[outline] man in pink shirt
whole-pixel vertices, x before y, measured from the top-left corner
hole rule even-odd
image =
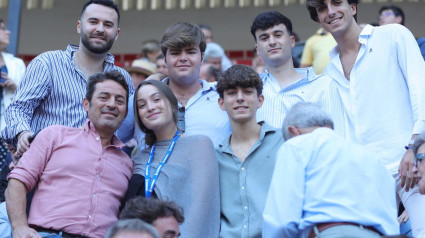
[[[100,238],[104,236],[110,226],[116,222],[121,202],[127,189],[129,179],[132,173],[132,161],[120,148],[125,146],[114,134],[124,119],[127,113],[128,97],[128,86],[123,75],[116,71],[112,71],[91,76],[88,81],[86,95],[83,101],[83,107],[89,116],[83,128],[75,128],[59,125],[50,126],[42,130],[33,141],[30,148],[22,157],[17,165],[8,176],[9,184],[6,192],[7,208],[13,231],[13,237],[87,237]],[[28,220],[26,216],[26,193],[36,187],[30,210]]]

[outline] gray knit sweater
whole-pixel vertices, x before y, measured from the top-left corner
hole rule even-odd
[[[170,200],[175,202],[183,209],[185,220],[181,227],[181,238],[215,238],[219,237],[220,213],[219,178],[218,166],[212,142],[207,136],[201,135],[194,135],[192,136],[183,136],[178,139],[172,152],[167,162],[163,167],[156,183],[154,190],[160,199]],[[151,176],[153,175],[160,161],[168,150],[171,140],[166,140],[157,142],[151,169]],[[144,149],[133,158],[134,162],[134,173],[145,176],[145,167],[149,157],[150,149]]]

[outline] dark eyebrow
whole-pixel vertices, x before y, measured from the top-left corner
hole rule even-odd
[[[87,19],[90,21],[91,20],[101,21],[101,20],[95,17],[91,17]],[[106,20],[103,22],[110,24],[114,26],[115,25],[113,21]]]
[[[156,95],[160,95],[160,96],[162,95],[158,92],[156,92],[154,93],[149,96],[150,98],[156,96]],[[144,99],[137,99],[137,103],[138,102]]]
[[[268,36],[270,34],[266,33],[263,33],[259,35],[258,38],[260,38],[264,36]]]

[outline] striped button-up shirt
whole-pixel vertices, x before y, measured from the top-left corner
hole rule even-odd
[[[79,50],[77,46],[69,45],[65,51],[61,50],[46,52],[36,57],[29,65],[25,75],[15,94],[12,103],[5,112],[6,127],[2,132],[2,137],[8,144],[16,145],[16,135],[25,130],[35,132],[52,125],[64,125],[72,127],[81,127],[87,118],[87,114],[83,109],[82,102],[86,92],[86,86],[87,80],[84,75],[75,64],[75,53]],[[117,70],[123,74],[128,84],[129,88],[130,94],[134,94],[134,88],[129,75],[126,71],[114,65],[114,55],[108,54],[104,62],[104,72]]]
[[[303,78],[282,89],[273,75],[266,70],[266,73],[260,74],[263,81],[263,88],[264,102],[261,108],[257,109],[257,121],[264,121],[276,128],[282,128],[283,120],[293,105],[299,102],[312,102],[321,104],[330,113],[334,121],[343,120],[343,109],[340,97],[335,82],[329,77],[325,75],[316,75],[311,67],[307,68],[294,69],[300,74],[305,76]],[[338,134],[342,134],[343,132],[342,128],[335,128]]]

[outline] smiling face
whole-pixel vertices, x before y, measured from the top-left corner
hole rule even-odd
[[[95,89],[91,101],[84,97],[83,104],[84,110],[88,113],[88,117],[95,127],[98,132],[102,131],[103,132],[112,134],[118,129],[125,117],[127,113],[127,92],[121,85],[116,82],[112,80],[106,80],[96,84]]]
[[[295,38],[289,34],[287,29],[284,24],[279,24],[265,30],[258,30],[255,32],[256,40],[256,47],[258,54],[265,61],[266,65],[273,66],[277,66],[292,59],[292,48],[295,44]]]
[[[186,82],[190,84],[193,83],[197,83],[199,80],[199,74],[202,61],[202,54],[198,46],[187,46],[180,49],[168,49],[165,56],[166,60],[167,67],[170,79],[182,83]]]
[[[175,127],[176,125],[173,119],[173,114],[171,106],[167,99],[162,95],[156,87],[150,84],[148,84],[140,87],[137,93],[137,100],[136,98],[138,116],[139,116],[141,121],[146,128],[153,131],[157,136],[161,130],[165,130],[172,127]]]
[[[323,28],[334,36],[337,36],[346,33],[352,26],[357,24],[353,16],[356,14],[357,5],[355,3],[351,4],[348,4],[347,0],[325,0],[315,8],[318,16],[318,21]]]
[[[77,31],[80,35],[80,47],[83,46],[89,51],[95,54],[102,54],[107,52],[111,49],[114,42],[117,38],[120,30],[118,27],[118,16],[114,9],[102,5],[96,4],[90,4],[85,10],[80,20],[77,25]]]
[[[218,102],[221,109],[227,112],[228,115],[231,122],[243,123],[252,120],[256,120],[256,112],[258,108],[260,108],[264,100],[263,95],[257,95],[257,90],[253,87],[241,88],[243,87],[238,87],[234,89],[229,89],[225,90],[223,94],[223,98],[219,98]]]

